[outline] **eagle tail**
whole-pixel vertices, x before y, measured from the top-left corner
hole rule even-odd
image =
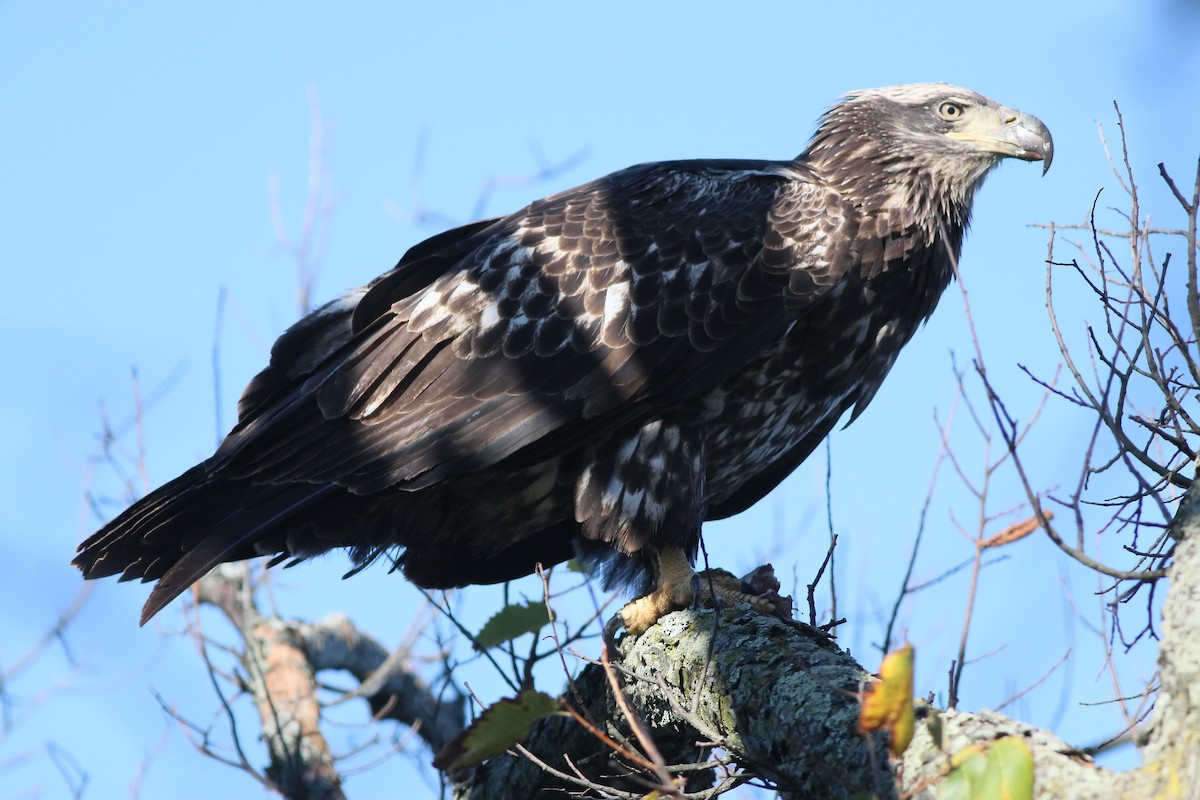
[[[286,532],[296,524],[295,515],[325,495],[330,487],[315,485],[257,486],[210,479],[204,465],[199,465],[144,497],[81,544],[72,562],[88,580],[119,574],[121,580],[158,581],[142,610],[142,625],[218,564],[287,549]]]

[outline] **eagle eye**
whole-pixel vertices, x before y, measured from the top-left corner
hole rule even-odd
[[[961,118],[965,111],[963,105],[953,102],[948,101],[941,104],[938,109],[938,113],[944,120],[951,121],[956,121]]]

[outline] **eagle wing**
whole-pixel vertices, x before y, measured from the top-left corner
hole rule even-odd
[[[281,338],[270,367],[248,388],[239,423],[209,463],[210,471],[265,483],[335,483],[361,495],[398,487],[413,489],[490,467],[510,457],[546,458],[574,448],[601,433],[697,396],[736,373],[837,282],[846,262],[830,245],[848,222],[836,197],[822,184],[804,181],[794,166],[765,162],[671,162],[630,169],[538,202],[513,215],[448,232],[419,245],[354,303],[330,309]],[[311,345],[329,353],[315,364],[311,361]]]

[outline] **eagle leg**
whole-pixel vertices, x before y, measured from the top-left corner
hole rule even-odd
[[[693,582],[697,576],[683,550],[678,548],[664,548],[656,553],[658,581],[656,587],[650,593],[632,601],[622,608],[618,615],[629,632],[635,635],[641,634],[666,613],[689,606],[695,597]]]
[[[656,554],[658,566],[658,583],[653,591],[627,604],[618,614],[627,631],[634,635],[643,633],[664,615],[672,611],[688,607],[695,603],[716,606],[731,605],[747,601],[758,613],[779,615],[781,606],[768,595],[755,594],[755,588],[723,569],[711,569],[698,573],[694,571],[684,551],[678,548],[664,548]]]

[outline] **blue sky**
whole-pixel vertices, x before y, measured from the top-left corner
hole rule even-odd
[[[1184,0],[1080,0],[1029,6],[952,3],[431,4],[206,4],[0,2],[0,265],[5,301],[0,330],[9,383],[0,396],[0,542],[0,667],[12,664],[68,604],[80,581],[67,563],[76,543],[99,523],[83,499],[86,488],[113,492],[112,476],[93,463],[102,405],[117,423],[132,416],[131,367],[147,392],[164,385],[145,418],[149,481],[158,485],[207,455],[216,441],[211,356],[219,292],[228,298],[221,334],[221,415],[229,420],[240,387],[264,362],[269,344],[296,316],[293,263],[275,242],[268,210],[268,180],[278,175],[282,212],[294,231],[304,205],[311,91],[326,120],[336,208],[314,298],[321,302],[388,269],[406,248],[437,230],[412,218],[421,207],[467,222],[489,180],[524,176],[582,153],[572,167],[536,186],[501,186],[489,195],[482,213],[504,213],[540,196],[637,162],[694,157],[789,157],[802,150],[819,112],[847,89],[924,80],[957,82],[1042,118],[1056,137],[1055,166],[1044,179],[1034,166],[1009,162],[988,179],[962,259],[990,367],[1028,409],[1036,395],[1018,375],[1017,362],[1048,372],[1056,361],[1043,310],[1045,234],[1030,222],[1081,222],[1099,188],[1104,202],[1121,202],[1095,133],[1098,119],[1115,141],[1112,101],[1121,103],[1147,208],[1169,210],[1154,167],[1161,160],[1186,182],[1200,148],[1200,5]],[[47,748],[64,750],[90,775],[87,797],[121,797],[149,750],[143,796],[201,797],[257,791],[243,775],[199,757],[165,719],[148,686],[205,720],[216,704],[189,640],[159,635],[183,624],[178,606],[143,630],[135,623],[147,589],[108,582],[98,587],[68,639],[75,667],[58,648],[7,688],[18,702],[14,728],[0,739],[0,796],[69,797]],[[953,289],[928,327],[917,336],[867,414],[833,439],[834,525],[843,534],[837,581],[849,622],[842,639],[869,666],[881,608],[890,605],[939,445],[933,409],[945,416],[954,396],[949,352],[970,360],[961,303]],[[1035,535],[985,574],[970,652],[990,655],[966,673],[967,707],[992,705],[1041,675],[1074,641],[1073,661],[1013,712],[1085,744],[1119,728],[1111,709],[1077,706],[1112,696],[1094,637],[1071,619],[1064,586],[1086,605],[1096,581]],[[758,508],[707,532],[714,560],[741,569],[769,552],[782,573],[808,581],[825,550],[824,463],[813,461]],[[286,613],[313,617],[344,610],[387,643],[398,641],[420,599],[402,580],[379,569],[341,584],[341,558],[281,577],[277,595]],[[918,648],[920,690],[943,691],[966,591],[964,580],[948,580],[939,591],[911,599],[903,617]],[[970,519],[971,503],[944,477],[931,516],[926,577],[970,555],[951,519]],[[1085,422],[1066,414],[1053,418],[1038,463],[1042,486],[1070,480]],[[351,795],[418,776],[426,755],[416,750],[350,781]],[[1153,651],[1143,647],[1123,662],[1131,685],[1151,672]],[[496,593],[467,592],[463,604],[495,609]]]

